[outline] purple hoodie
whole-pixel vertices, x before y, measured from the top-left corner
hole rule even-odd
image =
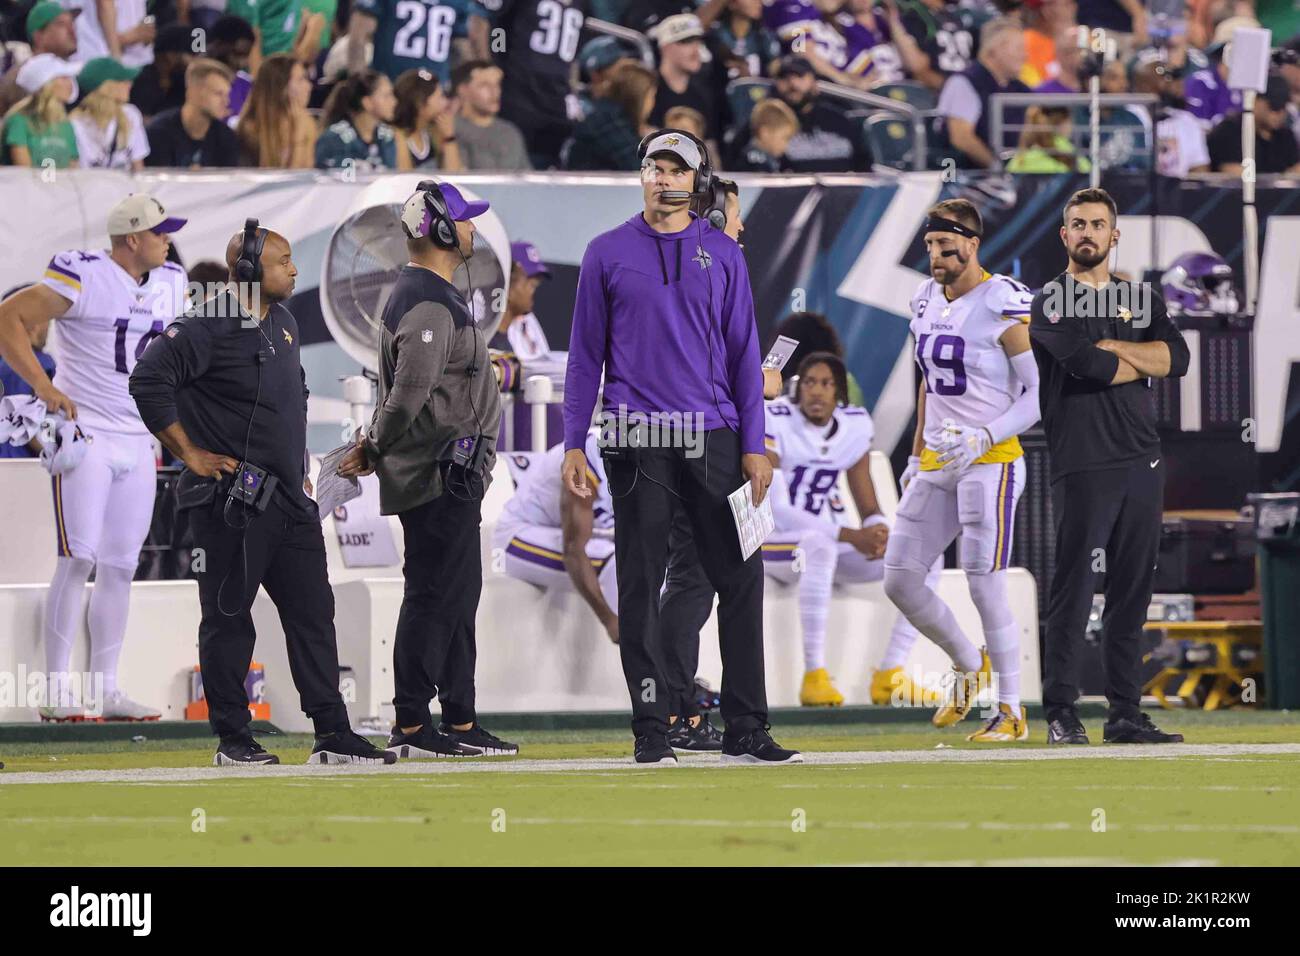
[[[749,277],[743,254],[736,242],[693,215],[689,227],[677,233],[657,233],[639,212],[622,225],[593,239],[581,264],[568,356],[564,403],[565,449],[583,448],[604,368],[604,409],[615,412],[624,404],[628,411],[703,413],[705,429],[726,427],[739,431],[742,453],[764,453],[761,359]]]

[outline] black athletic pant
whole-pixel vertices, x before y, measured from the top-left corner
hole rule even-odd
[[[349,728],[349,721],[340,692],[333,594],[328,578],[326,554],[320,521],[292,510],[277,495],[261,515],[233,504],[229,510],[230,524],[249,522],[245,531],[230,527],[222,513],[226,498],[218,493],[214,504],[188,510],[195,547],[202,549],[203,570],[196,570],[201,606],[199,653],[201,674],[212,730],[223,737],[242,733],[250,721],[245,681],[253,656],[256,635],[250,609],[259,587],[264,587],[278,611],[285,634],[292,679],[300,695],[302,709],[312,720],[318,735]]]
[[[1139,676],[1142,648],[1141,637],[1150,601],[1162,521],[1164,469],[1159,452],[1113,469],[1070,473],[1054,481],[1051,488],[1056,530],[1055,565],[1049,601],[1045,645],[1043,700],[1048,713],[1073,706],[1078,697],[1078,658],[1092,604],[1097,574],[1105,572],[1102,658],[1111,717],[1132,716],[1139,710],[1141,689]]]
[[[430,703],[436,694],[441,704],[443,721],[451,725],[475,722],[475,676],[476,657],[475,620],[482,587],[480,536],[481,501],[463,499],[446,490],[437,498],[399,514],[404,533],[404,592],[394,643],[395,710],[398,727],[418,726],[430,722]]]
[[[659,602],[661,644],[664,660],[664,676],[669,689],[669,714],[692,719],[699,713],[694,687],[698,664],[700,632],[712,611],[715,594],[698,556],[689,518],[685,508],[679,508],[670,531],[666,583]]]
[[[702,456],[689,459],[682,448],[641,448],[632,459],[607,459],[606,466],[615,515],[615,541],[619,598],[620,654],[632,704],[634,734],[666,733],[671,696],[660,638],[659,599],[666,572],[670,531],[679,508],[686,512],[704,571],[719,600],[719,626],[722,663],[721,709],[726,731],[737,734],[764,725],[767,719],[762,640],[763,571],[759,552],[743,561],[727,495],[743,483],[738,434],[723,427],[707,432]]]

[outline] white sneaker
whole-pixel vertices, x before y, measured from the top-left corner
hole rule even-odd
[[[105,720],[128,721],[148,721],[160,719],[161,713],[151,708],[136,702],[127,697],[122,692],[118,691],[105,696],[100,716]]]

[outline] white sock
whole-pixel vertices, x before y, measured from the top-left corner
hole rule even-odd
[[[904,666],[919,633],[900,612],[891,630],[890,638],[884,655],[879,666],[880,670],[890,670]],[[926,578],[926,585],[937,594],[939,576],[943,566],[943,557],[939,556]]]
[[[46,675],[49,683],[47,700],[50,706],[65,707],[74,705],[75,701],[68,672],[70,668],[73,648],[84,612],[85,585],[93,568],[92,561],[74,557],[60,556],[56,559],[56,568],[48,589],[43,630],[45,646]]]
[[[799,550],[803,563],[798,585],[798,601],[803,641],[805,672],[825,667],[825,632],[835,571],[838,559],[837,542],[822,532],[809,532],[800,539]]]
[[[886,594],[914,627],[944,650],[959,669],[970,672],[979,670],[981,657],[977,648],[966,638],[950,609],[927,583],[927,576],[915,571],[900,569],[886,568],[884,581]]]
[[[89,604],[89,626],[91,645],[89,672],[103,676],[103,693],[107,696],[116,693],[118,664],[126,630],[132,580],[135,573],[131,570],[99,564]]]
[[[971,597],[980,615],[992,669],[995,676],[999,703],[1006,703],[1018,716],[1020,703],[1020,635],[1019,628],[1010,610],[1004,571],[996,571],[986,574],[967,574]]]
[[[888,645],[879,666],[880,670],[891,670],[902,667],[905,663],[919,634],[902,613],[898,614],[891,630]]]

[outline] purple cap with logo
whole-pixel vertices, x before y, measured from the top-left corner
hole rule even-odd
[[[455,186],[445,182],[440,184],[440,190],[446,202],[451,219],[455,221],[468,221],[480,215],[489,210],[489,203],[485,200],[467,201]]]
[[[527,241],[515,241],[511,245],[512,262],[519,264],[526,276],[531,277],[540,275],[550,279],[551,274],[535,246]]]

